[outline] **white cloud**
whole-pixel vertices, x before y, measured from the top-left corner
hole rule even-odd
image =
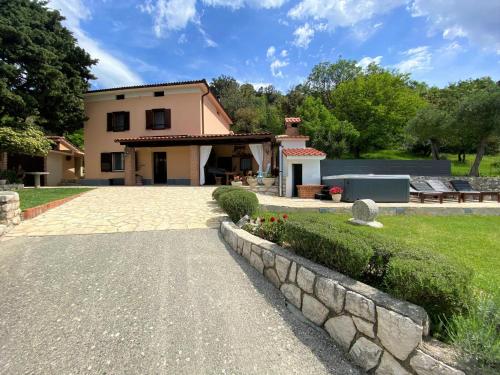
[[[273,61],[270,66],[271,72],[274,77],[283,78],[284,76],[282,70],[281,72],[281,68],[285,67],[290,64],[287,62],[289,61],[285,61],[277,59]]]
[[[170,31],[184,29],[190,21],[196,21],[196,0],[157,0],[154,2],[151,0],[147,0],[139,6],[140,11],[150,14],[153,18],[153,28],[154,32],[157,37],[163,37]]]
[[[380,65],[380,64],[382,60],[382,56],[377,56],[373,58],[371,57],[363,57],[361,60],[360,59],[356,65],[364,69],[366,69],[369,65],[373,63],[373,64]]]
[[[293,44],[298,47],[304,48],[308,48],[309,44],[314,36],[315,32],[313,28],[311,28],[309,24],[305,23],[304,25],[299,27],[295,30],[293,34],[295,37]]]
[[[487,50],[500,51],[500,1],[496,0],[478,0],[474,1],[466,0],[447,1],[425,0],[413,0],[410,6],[410,11],[414,17],[426,17],[430,24],[433,31],[440,31],[445,39],[467,38],[473,43]]]
[[[266,57],[269,58],[273,58],[275,54],[276,50],[277,49],[273,46],[271,46],[267,49],[266,53]]]
[[[422,46],[410,49],[402,53],[406,58],[394,66],[399,70],[404,73],[408,73],[417,71],[422,70],[430,70],[431,68],[432,53],[429,50],[429,46]]]
[[[108,87],[139,84],[142,83],[142,78],[124,63],[114,56],[96,40],[92,39],[82,28],[80,22],[91,18],[91,13],[81,0],[51,0],[48,5],[53,9],[58,9],[66,19],[64,23],[73,33],[78,42],[79,46],[86,50],[92,57],[99,60],[97,64],[93,66],[92,71],[97,78],[97,85],[104,87]]]
[[[263,9],[277,8],[281,7],[287,0],[202,0],[204,4],[211,6],[218,7],[216,6],[228,7],[234,9],[239,9],[245,7],[243,6],[248,6],[256,8],[265,8]]]
[[[284,50],[281,51],[280,55],[283,57],[287,57],[288,55],[288,51],[284,49]]]

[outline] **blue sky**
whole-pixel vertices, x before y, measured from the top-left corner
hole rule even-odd
[[[231,75],[241,82],[248,82],[257,86],[271,84],[284,92],[305,79],[315,64],[324,61],[334,61],[340,56],[358,61],[362,67],[373,61],[383,66],[411,73],[413,78],[434,85],[443,86],[452,81],[489,75],[500,81],[500,0],[214,0],[51,0],[48,5],[59,10],[66,18],[66,26],[72,30],[80,45],[100,61],[93,70],[98,79],[91,84],[96,88],[205,78],[209,80],[222,74]]]

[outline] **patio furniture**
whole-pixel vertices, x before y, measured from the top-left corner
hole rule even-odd
[[[47,172],[25,172],[25,174],[34,176],[34,187],[36,188],[40,188],[41,185],[40,180],[40,176],[43,175],[48,175],[51,173]]]
[[[452,180],[450,182],[454,189],[460,192],[462,197],[462,200],[465,201],[466,197],[470,195],[473,199],[478,196],[479,202],[483,202],[485,196],[489,196],[493,198],[495,195],[497,198],[497,202],[500,202],[500,192],[486,191],[478,191],[473,188],[468,181],[464,180]]]
[[[422,181],[412,181],[410,188],[410,194],[418,197],[423,204],[427,198],[438,199],[440,204],[443,203],[443,193],[435,190],[430,187],[426,182]]]
[[[230,172],[226,171],[225,173],[226,179],[226,185],[231,185],[232,178],[235,178],[233,177],[239,174],[236,172]]]
[[[458,202],[459,204],[461,200],[461,193],[454,190],[453,190],[447,185],[443,182],[439,180],[427,180],[425,181],[433,190],[444,193],[443,194],[443,198],[457,198]]]

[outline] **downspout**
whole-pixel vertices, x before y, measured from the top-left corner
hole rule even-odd
[[[281,142],[280,141],[279,150],[278,160],[279,162],[279,190],[278,188],[279,196],[282,197],[283,195],[283,160],[282,151],[283,147]]]
[[[202,130],[202,134],[205,134],[204,121],[204,97],[208,95],[210,92],[210,90],[207,83],[205,83],[206,89],[207,87],[207,92],[202,95],[201,98],[201,120]]]

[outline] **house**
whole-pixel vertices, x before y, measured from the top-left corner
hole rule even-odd
[[[210,90],[206,80],[198,80],[93,90],[87,92],[84,97],[87,120],[84,125],[85,161],[85,179],[80,182],[87,185],[140,184],[198,185],[215,183],[216,177],[223,181],[229,181],[236,175],[245,174],[249,171],[267,171],[274,166],[273,154],[274,136],[269,133],[234,134],[231,130],[232,121],[219,101]]]
[[[14,170],[20,174],[26,173],[23,179],[24,186],[34,186],[34,177],[26,172],[48,172],[48,174],[40,177],[42,186],[57,186],[66,183],[78,183],[83,174],[83,170],[84,152],[70,142],[65,138],[61,136],[46,136],[52,142],[52,148],[45,157],[39,156],[32,156],[21,154],[5,153],[1,153],[0,158],[0,169],[7,169]]]

